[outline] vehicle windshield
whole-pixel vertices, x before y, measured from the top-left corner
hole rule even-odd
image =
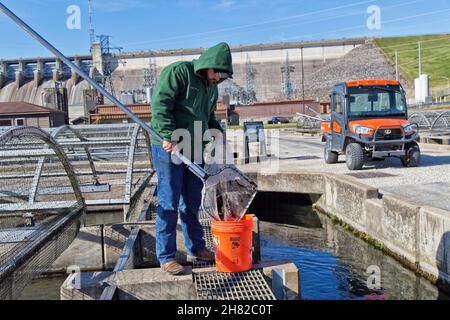
[[[405,97],[399,86],[389,87],[369,87],[349,88],[349,110],[348,117],[387,116],[406,116],[407,107],[406,104]]]

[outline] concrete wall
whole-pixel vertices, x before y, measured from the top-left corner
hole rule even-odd
[[[282,98],[281,92],[282,78],[281,67],[285,62],[288,54],[290,65],[295,66],[295,71],[291,76],[293,81],[298,89],[300,89],[302,80],[301,75],[301,49],[299,48],[246,51],[238,52],[233,52],[233,66],[235,74],[233,80],[239,85],[246,88],[246,71],[247,55],[256,73],[255,79],[256,95],[260,101]],[[121,59],[116,69],[113,73],[114,81],[114,85],[117,91],[123,90],[129,88],[143,88],[143,69],[148,68],[152,61],[156,66],[158,76],[164,67],[176,61],[190,61],[199,57],[201,55],[196,55],[180,55],[148,57],[138,57]],[[336,44],[338,45],[326,47],[322,46],[308,48],[304,48],[303,52],[305,79],[320,68],[342,57],[359,45]],[[124,81],[118,77],[123,77]],[[221,88],[225,88],[222,84]],[[222,94],[224,90],[220,90]]]
[[[250,174],[255,178],[260,191],[317,194],[322,195],[315,205],[320,211],[332,215],[360,232],[369,236],[374,243],[381,244],[382,249],[412,269],[420,273],[433,282],[441,284],[445,287],[450,287],[450,212],[435,208],[416,204],[412,201],[404,199],[392,194],[380,195],[377,189],[362,184],[351,178],[333,174],[291,172],[293,173],[280,173],[276,175]]]
[[[304,42],[234,47],[232,51],[235,73],[234,81],[242,87],[246,87],[246,68],[247,58],[251,61],[256,73],[255,82],[258,101],[280,98],[282,78],[281,68],[288,54],[290,63],[296,69],[292,76],[293,81],[299,89],[302,81],[301,74],[301,48],[303,47],[305,78],[320,68],[340,58],[353,49],[364,43],[365,39],[348,39],[346,40],[324,41],[309,43]],[[55,58],[45,58],[13,59],[5,61],[0,61],[0,101],[23,101],[40,105],[44,88],[53,87],[53,80],[61,81],[62,85],[67,88],[69,106],[83,104],[83,90],[89,88],[88,82],[82,80],[61,62],[55,62]],[[125,89],[143,89],[144,80],[143,69],[149,67],[150,63],[155,63],[158,76],[164,67],[176,61],[190,61],[199,57],[203,49],[193,49],[189,50],[132,52],[114,55],[111,59],[111,64],[116,67],[112,74],[112,78],[116,94]],[[73,57],[72,59],[93,76],[94,68],[90,68],[91,63],[101,73],[102,65],[98,53],[98,48],[94,48],[94,59],[89,55]],[[34,71],[39,71],[39,77],[33,77]],[[221,91],[223,95],[223,85]]]

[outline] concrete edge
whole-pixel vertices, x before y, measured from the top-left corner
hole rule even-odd
[[[316,172],[283,172],[276,175],[261,174],[256,171],[250,171],[251,176],[256,180],[263,191],[321,194],[320,199],[314,205],[317,210],[335,218],[342,223],[352,228],[355,234],[398,261],[411,270],[421,275],[435,284],[446,286],[450,285],[450,265],[448,261],[450,253],[439,253],[436,245],[429,247],[428,253],[424,251],[424,232],[420,230],[427,221],[424,216],[427,211],[432,212],[441,225],[445,221],[449,221],[439,229],[433,229],[434,237],[439,239],[449,234],[450,226],[450,212],[437,208],[418,204],[414,200],[390,193],[381,194],[378,189],[359,182],[355,178],[332,173]],[[434,261],[440,254],[448,265],[443,273],[435,264],[425,261]],[[313,181],[318,185],[311,185]]]

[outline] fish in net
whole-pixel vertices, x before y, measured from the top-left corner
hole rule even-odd
[[[204,182],[204,186],[202,192],[202,209],[206,212],[215,220],[228,221],[239,221],[247,211],[257,193],[257,185],[234,165],[233,155],[231,153],[231,148],[227,142],[225,136],[219,135],[211,142],[206,146],[204,155],[205,161],[205,171],[209,177]]]

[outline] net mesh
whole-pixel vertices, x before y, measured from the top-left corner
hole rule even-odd
[[[62,151],[48,133],[36,128],[15,128],[0,134],[0,299],[16,299],[29,281],[43,270],[48,268],[58,255],[67,248],[74,238],[80,227],[79,221],[84,211],[84,203],[80,192],[78,183],[71,166]]]
[[[230,221],[240,220],[247,210],[256,194],[257,189],[256,184],[235,167],[233,155],[231,153],[231,148],[224,137],[219,137],[207,145],[205,149],[205,170],[208,175],[208,177],[204,183],[204,187],[202,193],[202,209],[206,212],[215,220]]]

